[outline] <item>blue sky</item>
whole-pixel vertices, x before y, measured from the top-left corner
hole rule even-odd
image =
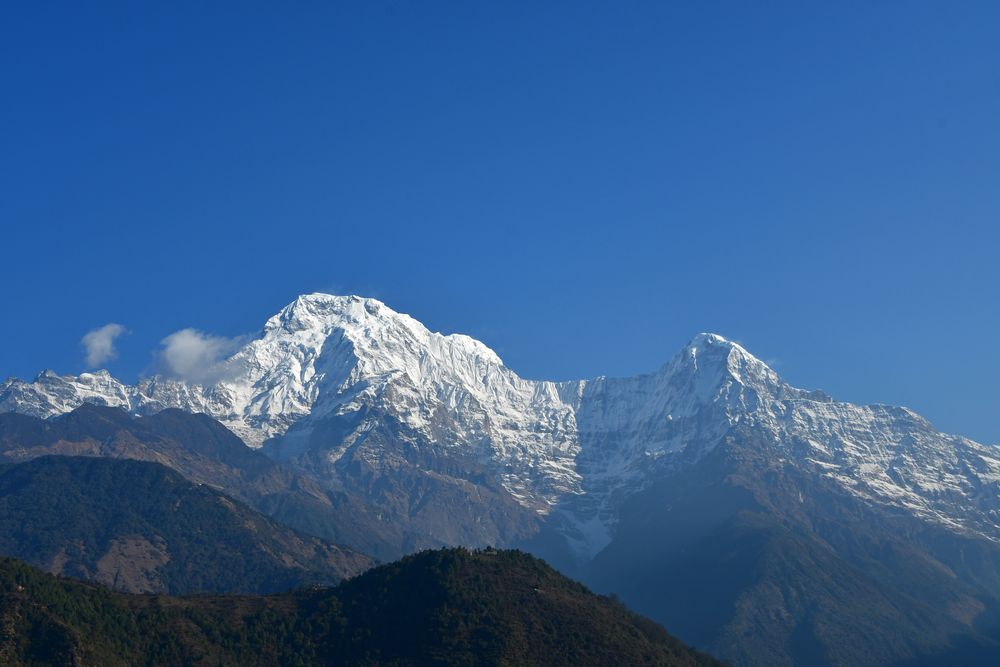
[[[466,332],[487,342],[521,375],[556,379],[637,373],[657,368],[698,331],[714,331],[740,341],[793,382],[851,401],[909,404],[944,429],[1000,443],[1000,306],[1000,39],[1000,5],[992,2],[724,3],[368,3],[121,3],[30,3],[6,7],[0,25],[0,216],[5,280],[0,375],[31,377],[43,367],[73,373],[86,369],[81,336],[111,321],[127,327],[109,370],[128,380],[148,371],[162,338],[186,326],[226,337],[250,333],[298,293],[317,291],[371,295],[439,330]]]

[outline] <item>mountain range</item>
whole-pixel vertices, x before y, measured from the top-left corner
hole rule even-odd
[[[1000,602],[1000,449],[942,433],[910,409],[881,405],[859,406],[791,386],[740,345],[715,334],[699,334],[657,371],[636,377],[557,382],[527,380],[514,373],[489,347],[464,335],[441,335],[374,299],[313,294],[300,297],[269,319],[258,334],[195,381],[157,376],[126,385],[104,371],[68,377],[45,371],[31,383],[12,378],[0,386],[0,409],[56,423],[67,413],[90,403],[119,409],[141,422],[180,411],[205,414],[245,441],[247,454],[281,478],[282,503],[240,481],[245,473],[213,477],[212,484],[293,525],[386,559],[440,545],[522,546],[601,590],[612,591],[693,643],[741,664],[894,664],[939,656],[992,655]],[[4,450],[9,461],[45,450],[20,438]],[[186,453],[172,467],[191,478],[208,474]]]

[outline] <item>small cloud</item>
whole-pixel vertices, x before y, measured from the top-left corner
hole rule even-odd
[[[110,323],[89,332],[80,340],[86,351],[86,363],[89,368],[94,368],[116,357],[115,340],[127,331],[122,325],[115,323]]]
[[[218,379],[222,374],[224,358],[235,350],[241,342],[240,338],[228,338],[207,334],[191,328],[186,328],[171,334],[162,340],[163,349],[159,355],[166,374],[193,382],[204,383]]]

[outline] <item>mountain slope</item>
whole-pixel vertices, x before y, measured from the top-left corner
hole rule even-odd
[[[333,583],[364,570],[372,564],[368,557],[293,531],[212,490],[192,484],[173,471],[154,463],[84,457],[42,457],[20,465],[0,466],[0,553],[29,561],[55,573],[91,579],[122,590],[137,592],[276,592],[311,583]]]
[[[502,542],[500,535],[530,535],[537,516],[514,501],[476,460],[459,456],[443,457],[411,447],[391,456],[365,456],[386,441],[388,453],[398,444],[391,429],[370,429],[363,450],[342,458],[331,474],[326,474],[329,460],[317,455],[315,462],[297,470],[246,447],[235,435],[210,417],[168,408],[154,415],[136,418],[119,409],[85,403],[68,413],[45,420],[16,413],[0,413],[0,461],[18,462],[49,454],[94,456],[152,461],[168,466],[196,483],[209,485],[297,529],[388,559],[421,549],[449,544],[487,545]]]
[[[752,429],[734,429],[721,445],[695,465],[675,471],[625,503],[614,540],[588,565],[584,579],[600,590],[614,590],[642,612],[675,629],[684,639],[744,665],[885,665],[959,650],[975,651],[978,662],[967,656],[962,664],[993,665],[1000,657],[1000,627],[996,623],[1000,609],[1000,551],[992,541],[974,536],[959,536],[940,526],[869,504],[839,487],[834,481],[795,469]],[[661,589],[674,592],[669,600],[656,595]]]
[[[401,527],[378,521],[373,508],[352,495],[331,489],[307,476],[298,473],[245,446],[241,440],[212,418],[175,409],[166,409],[154,415],[138,418],[129,415],[120,409],[84,403],[71,412],[46,420],[15,413],[0,413],[0,462],[21,462],[47,455],[89,456],[132,459],[160,463],[178,472],[191,481],[216,489],[296,529],[385,558],[393,557],[397,551],[385,546],[411,540],[419,546],[428,546],[409,536]]]
[[[11,667],[33,664],[121,665],[132,664],[184,665],[406,665],[439,664],[599,665],[618,664],[690,667],[720,663],[683,645],[653,623],[559,575],[543,563],[521,553],[450,551],[427,552],[373,570],[332,590],[316,590],[263,598],[233,597],[170,598],[116,594],[98,587],[52,577],[11,559],[0,559],[0,659]]]

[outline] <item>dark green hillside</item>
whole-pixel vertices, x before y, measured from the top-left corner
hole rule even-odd
[[[504,551],[471,552],[457,549],[422,553],[370,571],[333,589],[308,591],[269,597],[208,597],[176,598],[127,595],[84,583],[56,578],[12,559],[0,559],[0,664],[16,667],[23,665],[191,665],[195,666],[304,665],[652,665],[681,666],[718,665],[717,661],[688,649],[653,622],[633,614],[614,601],[595,595],[525,553]]]
[[[0,467],[0,553],[28,561],[54,573],[94,580],[124,591],[181,593],[202,591],[258,593],[278,592],[311,583],[333,584],[372,565],[370,558],[290,529],[205,486],[197,485],[159,464],[121,459],[82,457],[43,457],[18,465]]]
[[[390,664],[416,657],[423,662],[461,665],[481,661],[485,664],[559,664],[696,665],[716,663],[688,649],[659,626],[607,598],[595,596],[582,585],[559,574],[543,562],[522,552],[445,550],[425,552],[373,570],[338,587],[338,597],[350,626],[366,633],[351,633],[362,641],[351,642],[345,655],[360,663]]]

